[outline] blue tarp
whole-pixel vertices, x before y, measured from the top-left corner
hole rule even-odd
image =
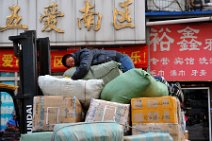
[[[2,103],[1,102],[0,109],[1,107],[0,114],[1,114],[0,117],[1,122],[0,123],[0,131],[3,130],[5,130],[6,126],[6,124],[10,118],[11,119],[13,116],[14,108],[14,104],[11,96],[6,92],[0,92],[0,99]],[[4,81],[3,83],[7,84],[14,85],[14,82],[10,81]],[[11,74],[9,73],[4,73],[6,74]],[[2,74],[1,76],[3,76]],[[5,75],[7,76],[9,75]]]

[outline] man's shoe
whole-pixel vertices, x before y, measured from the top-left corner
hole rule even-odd
[[[178,83],[172,84],[171,85],[169,89],[170,95],[177,97],[182,104],[184,101],[184,95],[180,85],[180,83],[176,82]]]

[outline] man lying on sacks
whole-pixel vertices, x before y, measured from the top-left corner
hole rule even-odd
[[[68,70],[64,73],[65,78],[60,78],[48,75],[44,76],[39,76],[38,81],[39,86],[41,89],[44,95],[52,95],[56,96],[59,95],[72,96],[76,96],[80,101],[85,109],[89,108],[90,98],[100,98],[100,93],[105,85],[110,81],[122,73],[127,71],[135,67],[132,61],[129,56],[120,53],[112,50],[107,50],[89,49],[85,48],[77,51],[71,54],[67,54],[63,56],[62,61],[63,65],[71,69],[75,67],[72,71]]]
[[[120,63],[120,69],[124,72],[125,72],[135,67],[130,57],[126,55],[116,51],[112,50],[104,50],[83,48],[71,54],[67,54],[63,56],[62,60],[62,64],[67,68],[76,67],[76,71],[74,73],[71,77],[73,80],[80,79],[82,79],[88,73],[91,66],[100,64],[111,61],[115,61]]]

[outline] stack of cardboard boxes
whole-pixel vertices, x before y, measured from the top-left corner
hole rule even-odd
[[[184,139],[184,131],[185,133],[184,125],[182,125],[182,121],[183,119],[181,114],[182,114],[181,110],[180,103],[175,97],[171,96],[163,96],[161,97],[156,97],[146,98],[148,97],[140,98],[135,98],[131,99],[131,111],[132,131],[132,135],[143,134],[141,133],[152,132],[164,132],[168,133],[173,137],[174,141],[183,141]]]

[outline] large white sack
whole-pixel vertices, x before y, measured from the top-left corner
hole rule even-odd
[[[54,76],[46,75],[44,76],[39,76],[38,79],[38,84],[40,88],[44,95],[59,96],[57,95],[68,96],[76,96],[79,100],[83,106],[83,107],[87,109],[90,103],[91,98],[95,98],[98,99],[103,88],[104,84],[103,80],[101,79],[80,80],[73,80],[69,78],[58,78]]]

